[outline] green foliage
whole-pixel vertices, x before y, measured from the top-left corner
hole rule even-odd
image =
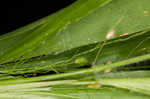
[[[30,24],[7,34],[0,36],[0,99],[7,99],[47,99],[51,98],[58,99],[80,99],[85,98],[98,99],[102,98],[103,99],[149,99],[150,95],[150,80],[149,65],[142,65],[139,63],[150,59],[150,48],[149,44],[150,40],[150,1],[148,0],[77,0],[75,3],[51,15]],[[35,77],[29,77],[31,76],[37,76]]]

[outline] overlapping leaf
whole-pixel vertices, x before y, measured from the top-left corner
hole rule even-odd
[[[0,37],[0,78],[0,98],[5,99],[27,99],[33,98],[42,99],[52,98],[57,99],[73,99],[88,98],[97,99],[101,98],[106,99],[112,98],[123,99],[129,98],[134,99],[149,99],[150,91],[150,84],[149,71],[130,71],[130,69],[137,70],[143,66],[133,67],[132,63],[139,62],[150,59],[150,48],[149,44],[150,38],[150,11],[149,0],[79,0],[70,6],[56,13],[31,24],[15,31],[9,33]],[[31,74],[35,76],[39,74],[49,73],[52,71],[59,73],[57,74],[27,78],[20,78],[21,75]],[[119,72],[126,70],[126,67],[118,68],[119,67],[131,64],[126,72]],[[103,86],[94,87],[96,83]],[[107,69],[112,73],[105,72]],[[50,81],[56,79],[58,81]],[[108,61],[112,64],[107,64]],[[148,69],[149,65],[145,68]],[[15,76],[19,75],[19,77]]]

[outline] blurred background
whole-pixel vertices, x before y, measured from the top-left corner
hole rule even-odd
[[[9,32],[23,26],[28,24],[39,19],[55,12],[71,4],[77,0],[16,0],[18,1],[12,0],[1,0],[0,3],[0,17],[1,15],[0,22],[0,35],[4,34],[5,33]]]

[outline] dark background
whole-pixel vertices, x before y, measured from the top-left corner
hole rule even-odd
[[[12,0],[5,0],[5,2],[0,2],[0,17],[1,15],[0,22],[0,35],[11,31],[28,24],[36,20],[53,13],[69,5],[75,1],[76,0],[16,0],[18,1]]]

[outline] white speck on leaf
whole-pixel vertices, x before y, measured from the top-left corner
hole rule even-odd
[[[124,33],[120,35],[120,37],[128,35],[130,33]]]
[[[64,52],[64,50],[60,50],[62,51],[58,51],[53,54],[56,55],[57,55]]]
[[[113,37],[115,33],[115,30],[113,29],[109,31],[106,36],[106,39],[109,39]]]
[[[147,16],[148,15],[148,11],[144,11],[144,15]]]

